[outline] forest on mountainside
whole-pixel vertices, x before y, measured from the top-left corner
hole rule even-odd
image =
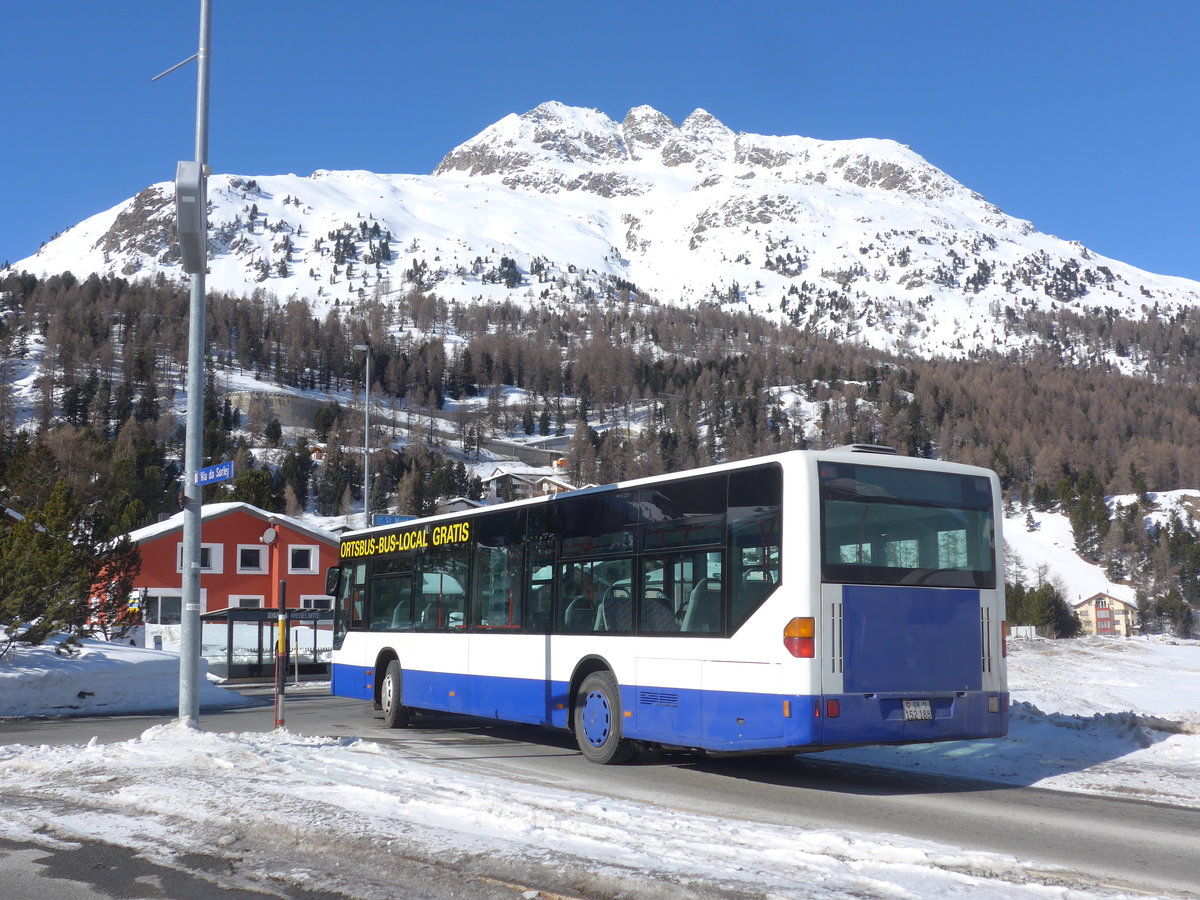
[[[517,433],[569,434],[569,479],[599,483],[790,449],[860,442],[892,445],[904,454],[939,457],[994,468],[1012,505],[1055,506],[1080,519],[1075,532],[1080,553],[1109,566],[1114,577],[1137,579],[1146,597],[1200,600],[1200,559],[1195,520],[1178,521],[1154,534],[1133,526],[1140,501],[1108,522],[1096,513],[1096,496],[1123,494],[1200,487],[1200,415],[1195,312],[1131,322],[1109,313],[1088,317],[1069,307],[1025,317],[1020,326],[1041,339],[1037,349],[1017,355],[927,360],[894,356],[713,304],[688,309],[639,301],[634,285],[621,284],[579,302],[513,301],[461,304],[416,291],[315,310],[305,299],[209,296],[205,461],[234,458],[237,480],[218,499],[245,499],[270,509],[338,513],[360,498],[362,426],[330,400],[311,436],[284,442],[279,424],[233,404],[222,382],[235,371],[300,392],[362,392],[365,359],[352,346],[369,340],[373,405],[430,411],[429,429],[412,433],[407,447],[372,453],[372,507],[427,513],[439,497],[472,491],[463,463],[485,440]],[[0,499],[12,508],[41,509],[61,481],[81,509],[97,503],[123,511],[110,517],[113,536],[176,511],[184,430],[167,411],[184,381],[188,294],[166,283],[64,275],[43,279],[9,272],[0,279]],[[434,412],[468,396],[488,399],[478,414],[457,418],[453,440],[434,425]],[[32,426],[18,429],[17,374],[36,362]],[[277,447],[277,466],[256,466],[250,449]],[[1122,375],[1113,360],[1137,361],[1148,375]],[[782,388],[805,398],[807,415],[782,401]],[[311,440],[327,444],[324,464],[312,463]],[[510,387],[525,392],[516,409],[500,401]],[[635,408],[651,410],[644,427],[629,425]],[[1068,342],[1074,358],[1093,359],[1085,368],[1063,363]]]

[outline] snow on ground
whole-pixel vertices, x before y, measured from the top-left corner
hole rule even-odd
[[[750,890],[776,896],[836,897],[865,896],[1079,897],[1091,894],[1045,885],[1015,859],[894,836],[761,825],[661,810],[636,803],[510,780],[406,755],[403,750],[353,738],[304,738],[285,732],[223,735],[175,724],[151,728],[138,739],[104,746],[0,746],[0,838],[48,843],[95,836],[165,861],[193,852],[237,852],[246,869],[278,882],[312,889],[345,887],[346,866],[379,857],[380,848],[402,860],[442,860],[468,872],[475,858],[502,862],[516,879],[545,879],[555,872],[586,871],[595,894],[654,884],[657,897]],[[1064,790],[1148,799],[1200,809],[1200,642],[1094,638],[1070,641],[1016,640],[1008,657],[1013,701],[1010,735],[1006,739],[839,751],[823,755],[853,762]],[[176,677],[162,668],[172,655],[88,641],[78,656],[61,656],[49,648],[15,649],[0,664],[0,715],[84,714],[78,694],[84,684],[110,713],[156,711],[176,706]],[[355,870],[360,896],[386,896],[386,884]],[[242,703],[239,694],[208,686],[204,702]],[[267,854],[250,835],[290,835],[291,850],[274,840]]]
[[[852,762],[1091,794],[1115,796],[1200,808],[1200,665],[1200,641],[1174,642],[1160,637],[1092,638],[1058,641],[1041,639],[1009,641],[1008,676],[1012,702],[1009,735],[1003,739],[833,751],[823,755]]]
[[[0,769],[9,788],[19,784],[22,802],[9,799],[0,835],[13,840],[45,841],[47,827],[61,840],[88,834],[160,859],[210,848],[230,848],[267,880],[317,889],[352,890],[356,896],[397,896],[359,876],[344,879],[350,860],[373,857],[382,865],[401,866],[411,858],[434,859],[461,872],[471,872],[475,859],[504,860],[514,879],[533,880],[540,868],[586,874],[590,896],[721,896],[748,890],[803,897],[970,895],[975,898],[1084,896],[1080,893],[1021,884],[1024,875],[1016,859],[897,837],[798,829],[672,812],[587,793],[526,784],[413,759],[370,742],[297,737],[286,733],[223,735],[194,731],[179,723],[151,728],[138,740],[105,746],[0,749]],[[298,847],[249,860],[251,833],[296,835]],[[87,794],[87,814],[64,812],[58,802]],[[236,788],[225,787],[236,770]]]
[[[91,639],[81,639],[79,647],[70,653],[58,649],[63,635],[36,648],[14,646],[6,656],[0,656],[0,721],[5,717],[76,716],[173,712],[178,710],[179,658],[177,654]],[[206,677],[199,682],[200,709],[218,709],[249,705],[250,701],[211,682]]]

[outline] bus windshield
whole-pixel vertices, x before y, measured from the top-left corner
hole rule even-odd
[[[828,583],[949,587],[995,588],[996,580],[991,482],[987,477],[843,463],[823,462],[819,468],[822,540],[822,580]]]

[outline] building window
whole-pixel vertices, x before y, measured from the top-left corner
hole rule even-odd
[[[319,547],[315,545],[293,545],[288,548],[288,574],[318,574],[319,558]]]
[[[302,596],[300,599],[300,608],[307,609],[328,610],[332,608],[332,599],[327,596],[320,595],[318,596]]]
[[[182,603],[182,591],[174,591],[168,590],[149,590],[142,602],[143,623],[147,625],[168,625],[181,623]]]
[[[201,544],[200,561],[202,573],[222,574],[223,570],[223,544]],[[183,562],[183,546],[182,542],[177,545],[177,572],[182,573],[184,569]]]
[[[229,598],[229,604],[230,608],[248,608],[250,609],[263,608],[265,599],[263,596],[231,596]]]
[[[267,572],[267,547],[260,545],[237,545],[237,573],[242,574],[263,574]]]

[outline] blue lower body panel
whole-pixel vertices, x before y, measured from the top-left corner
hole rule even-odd
[[[922,742],[1004,736],[1008,723],[1008,693],[972,691],[958,693],[852,694],[817,696],[724,692],[626,685],[621,687],[622,732],[626,738],[729,753],[771,750],[809,750],[857,744]],[[402,683],[402,703],[411,707],[564,728],[569,726],[570,697],[568,683],[405,670]],[[332,674],[333,695],[373,700],[375,672],[368,668],[335,664]],[[933,716],[931,720],[905,721],[902,699],[929,699]],[[837,715],[831,717],[830,701],[836,701]]]
[[[937,693],[881,694],[870,695],[856,694],[830,695],[823,698],[821,744],[827,746],[856,744],[917,743],[952,740],[1003,737],[1007,733],[1009,716],[1009,696],[1007,692],[972,691],[952,694]],[[930,702],[932,718],[927,720],[904,720],[903,699],[922,699]],[[840,708],[836,717],[829,717],[830,700],[835,700]]]
[[[332,664],[331,669],[331,692],[334,696],[338,696],[369,700],[374,700],[374,669],[340,664]]]
[[[980,593],[976,590],[913,587],[849,585],[843,587],[845,651],[844,689],[847,693],[894,692],[939,692],[980,691],[982,680],[980,664]]]

